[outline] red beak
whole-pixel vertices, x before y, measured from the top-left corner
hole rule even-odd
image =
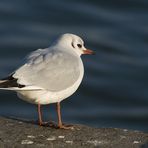
[[[87,50],[83,50],[83,54],[89,54],[90,55],[95,54],[95,52],[89,49],[85,49]]]

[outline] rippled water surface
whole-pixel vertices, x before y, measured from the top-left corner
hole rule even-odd
[[[76,93],[62,103],[62,107],[63,121],[71,123],[78,123],[85,124],[97,127],[118,127],[141,130],[148,131],[148,0],[111,0],[101,1],[95,0],[91,1],[87,0],[53,0],[47,1],[31,0],[0,0],[0,77],[3,77],[13,71],[17,67],[24,56],[35,49],[48,47],[54,38],[59,34],[68,32],[76,34],[82,37],[85,41],[85,46],[96,51],[96,56],[83,56],[83,60],[85,65],[85,75],[81,85]],[[36,119],[36,106],[27,103],[17,98],[16,93],[5,91],[0,91],[0,115],[13,116],[21,118]],[[46,120],[50,118],[56,121],[55,105],[44,106],[44,117]]]

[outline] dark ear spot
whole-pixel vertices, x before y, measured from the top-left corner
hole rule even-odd
[[[75,48],[73,42],[71,44],[73,48]]]

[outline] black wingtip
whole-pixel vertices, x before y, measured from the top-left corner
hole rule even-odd
[[[18,79],[13,77],[13,75],[14,73],[10,75],[9,76],[2,79],[0,79],[4,82],[0,83],[0,88],[4,88],[15,87],[22,88],[26,86],[21,84],[20,85],[17,81]]]

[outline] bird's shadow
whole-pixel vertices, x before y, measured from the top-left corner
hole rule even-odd
[[[7,119],[14,120],[20,122],[27,123],[35,125],[38,125],[38,120],[29,120],[22,118],[11,116],[2,115],[4,116],[1,116]]]
[[[21,122],[34,125],[45,127],[49,127],[52,128],[57,129],[58,127],[56,123],[57,122],[52,121],[46,122],[43,123],[43,125],[39,125],[39,121],[37,120],[29,120],[22,118],[20,118],[12,116],[1,116],[7,119],[13,120],[19,122]]]
[[[12,120],[19,122],[21,122],[34,125],[45,127],[49,127],[55,129],[59,129],[59,128],[56,122],[52,121],[46,122],[45,121],[43,125],[39,125],[39,121],[37,120],[29,120],[22,118],[20,118],[12,116],[5,116],[5,115],[1,117]],[[63,123],[64,126],[68,128],[66,129],[74,129],[74,127],[79,130],[79,127],[76,127],[79,125],[67,124]]]

